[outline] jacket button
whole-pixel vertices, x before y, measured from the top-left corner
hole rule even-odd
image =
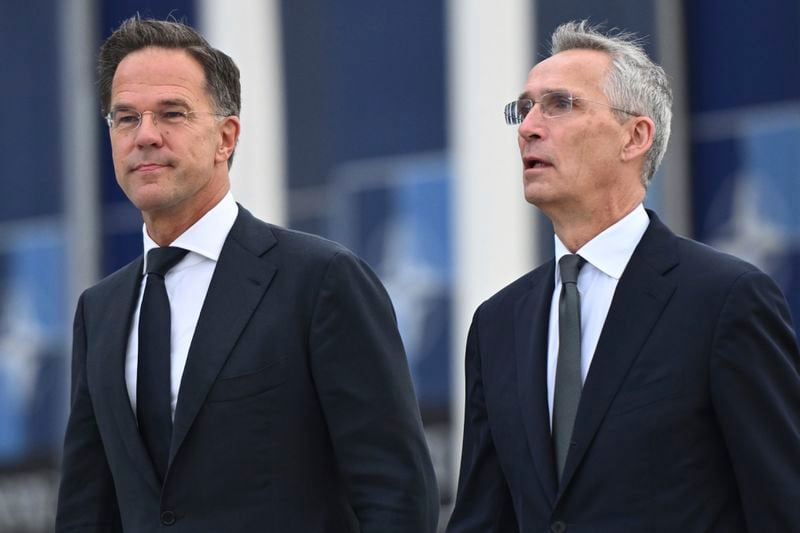
[[[160,517],[162,525],[170,526],[174,524],[176,520],[176,517],[174,512],[167,510],[161,512]]]
[[[550,527],[550,531],[553,533],[564,533],[567,529],[567,525],[562,521],[557,521],[553,523],[552,523]]]

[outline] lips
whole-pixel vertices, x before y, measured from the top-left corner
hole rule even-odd
[[[169,165],[159,163],[151,162],[147,162],[143,163],[140,163],[132,167],[134,171],[145,172],[150,172],[159,170],[168,166]]]
[[[523,156],[523,162],[525,169],[537,169],[550,167],[554,166],[548,160],[541,158],[533,156]]]

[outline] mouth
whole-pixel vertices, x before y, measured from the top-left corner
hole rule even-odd
[[[149,162],[145,162],[134,166],[132,170],[136,172],[143,172],[145,173],[158,171],[170,165]]]
[[[528,156],[523,157],[523,162],[525,170],[532,169],[540,169],[552,167],[552,163],[540,158]]]

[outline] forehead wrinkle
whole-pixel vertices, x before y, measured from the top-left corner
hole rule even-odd
[[[571,49],[556,54],[540,62],[530,71],[527,82],[527,87],[535,87],[539,84],[554,88],[543,90],[541,94],[555,90],[566,90],[577,96],[592,96],[596,91],[600,94],[605,94],[606,83],[612,64],[610,56],[604,52],[590,49]],[[571,88],[564,88],[556,89],[555,86],[563,87],[565,84]]]
[[[131,53],[120,62],[112,81],[111,100],[155,100],[180,99],[187,103],[200,103],[207,95],[205,75],[200,64],[184,51],[158,48],[146,48]]]
[[[135,101],[155,102],[148,105],[155,106],[180,105],[186,107],[190,107],[198,103],[198,99],[190,89],[184,87],[173,85],[153,86],[146,84],[124,84],[111,92],[111,107],[126,107],[133,108],[140,107],[131,103]]]

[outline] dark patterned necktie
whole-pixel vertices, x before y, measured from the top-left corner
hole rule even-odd
[[[165,274],[187,254],[187,250],[171,247],[162,247],[149,250],[147,257],[147,281],[141,305],[138,331],[137,410],[139,429],[158,476],[163,481],[167,465],[172,430],[171,409],[171,391],[170,368],[171,364],[170,327],[170,306],[164,280]]]

